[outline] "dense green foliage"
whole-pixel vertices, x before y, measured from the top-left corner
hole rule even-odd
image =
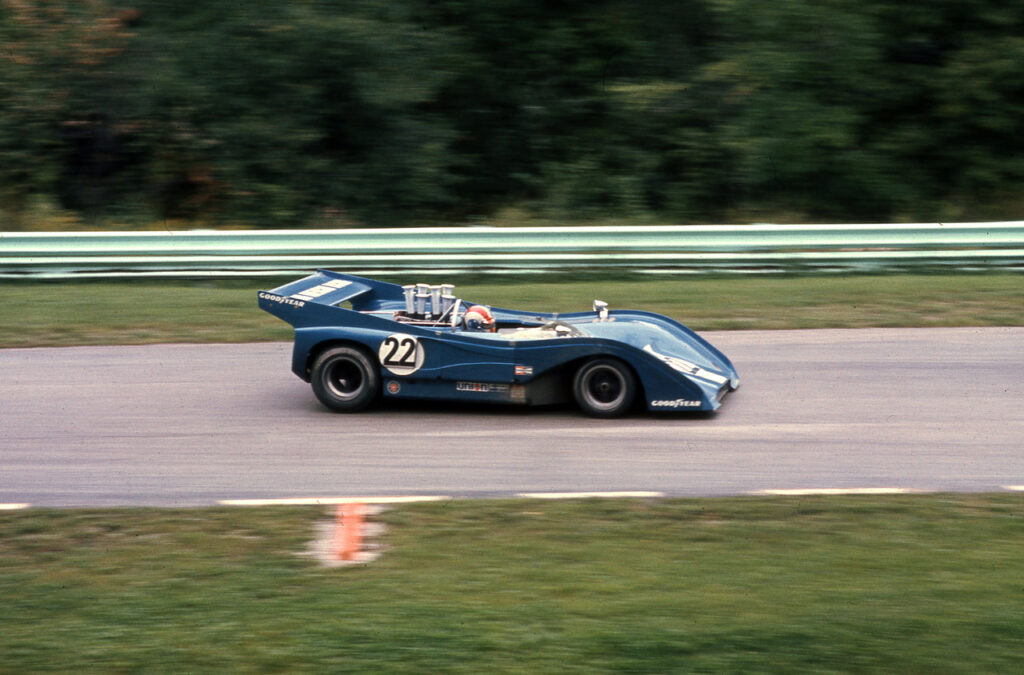
[[[1024,15],[1015,4],[989,0],[940,0],[918,5],[881,0],[792,0],[779,4],[744,0],[560,0],[356,0],[263,0],[172,3],[165,0],[0,0],[0,206],[4,230],[27,226],[40,213],[77,223],[146,222],[169,219],[258,226],[409,224],[458,221],[505,212],[560,219],[621,218],[670,221],[971,219],[1016,217],[1024,163]]]

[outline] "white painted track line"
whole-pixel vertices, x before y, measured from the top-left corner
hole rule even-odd
[[[664,497],[665,493],[661,492],[647,491],[618,491],[616,492],[583,492],[541,493],[518,493],[518,497],[538,499],[572,499],[595,498],[653,498]]]
[[[361,503],[366,504],[399,504],[448,501],[456,498],[446,495],[411,495],[403,496],[308,497],[257,499],[237,499],[219,500],[216,504],[225,506],[336,505]],[[933,490],[892,487],[862,487],[858,488],[804,488],[764,489],[745,493],[754,496],[813,496],[929,494]],[[583,492],[529,492],[517,493],[503,498],[520,498],[558,500],[600,498],[662,498],[670,496],[662,491],[587,491]],[[31,508],[30,503],[0,503],[0,512],[21,510]],[[1024,484],[999,486],[1003,491],[1024,492]]]
[[[872,488],[813,488],[791,489],[773,489],[761,490],[751,493],[757,495],[792,496],[823,495],[879,495],[918,493],[924,491],[906,488],[888,487],[874,487]]]
[[[309,497],[270,499],[250,499],[220,500],[217,504],[231,506],[259,506],[282,505],[331,505],[360,503],[371,504],[398,504],[422,502],[433,502],[451,500],[450,496],[434,495],[426,495],[422,496],[376,496],[354,497]]]

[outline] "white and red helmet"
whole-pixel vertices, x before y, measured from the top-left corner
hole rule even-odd
[[[490,311],[487,307],[479,305],[473,305],[467,309],[463,319],[466,329],[473,331],[485,331],[494,332],[495,328],[495,321]]]

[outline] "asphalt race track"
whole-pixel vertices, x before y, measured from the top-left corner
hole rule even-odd
[[[739,494],[794,488],[898,488],[933,491],[991,491],[1024,484],[1024,328],[955,328],[706,333],[735,362],[744,383],[716,415],[645,414],[609,421],[587,419],[571,408],[539,409],[406,404],[357,415],[332,415],[319,406],[308,385],[289,373],[290,344],[184,345],[0,350],[0,504],[25,503],[35,506],[206,505],[229,499],[394,495],[511,496],[525,492],[638,490],[689,496]]]

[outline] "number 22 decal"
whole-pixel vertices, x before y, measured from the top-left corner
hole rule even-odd
[[[409,375],[414,373],[422,367],[424,361],[425,353],[422,345],[416,337],[405,334],[391,334],[381,343],[378,354],[381,363],[384,368],[395,375]]]

